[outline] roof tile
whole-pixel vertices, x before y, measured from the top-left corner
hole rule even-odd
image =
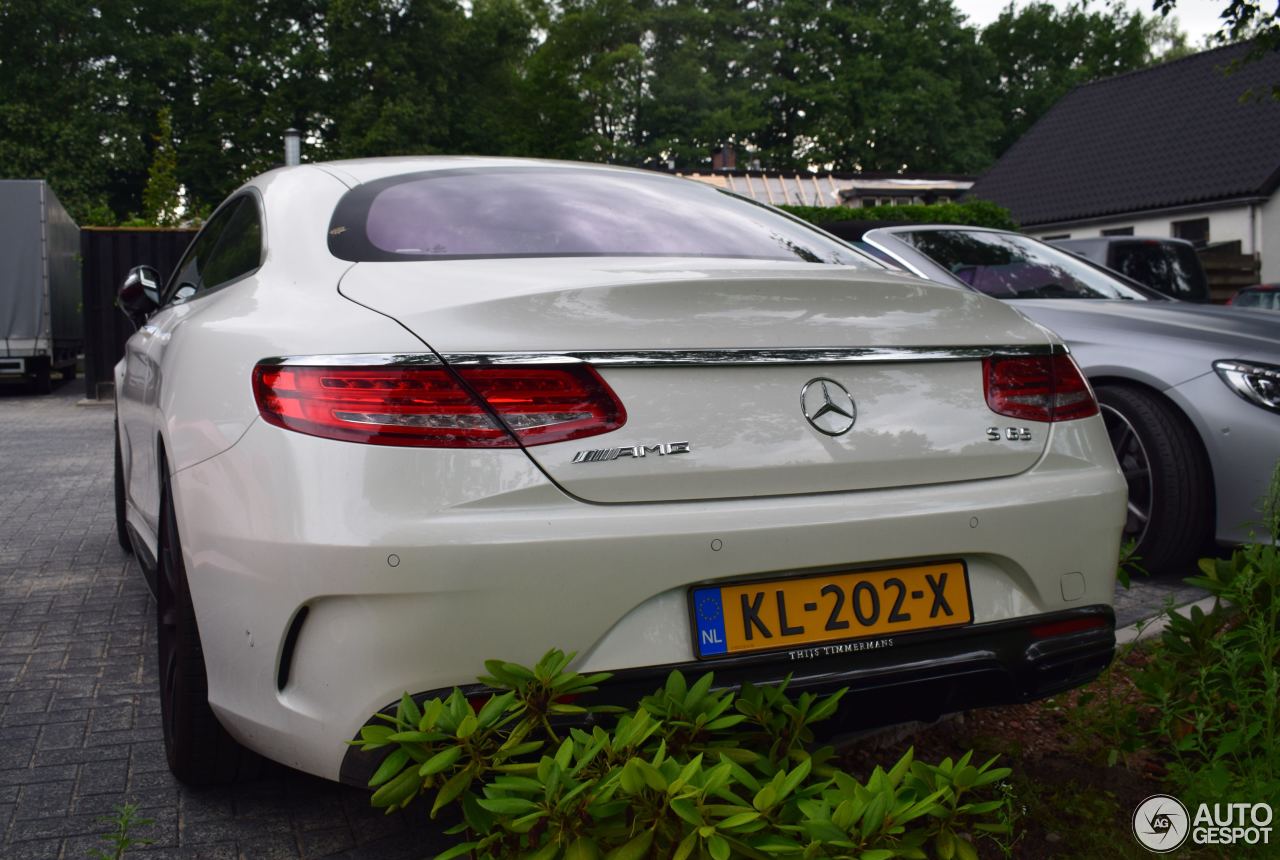
[[[1280,177],[1280,100],[1270,98],[1271,85],[1280,83],[1280,53],[1273,52],[1227,76],[1222,69],[1249,49],[1240,43],[1083,85],[1064,96],[976,182],[969,195],[1006,206],[1021,225],[1043,224],[1238,197],[1270,194]],[[1261,97],[1241,99],[1250,88]]]

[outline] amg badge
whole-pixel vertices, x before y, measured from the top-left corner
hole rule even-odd
[[[686,441],[651,445],[642,445],[582,451],[578,452],[573,458],[572,463],[597,462],[612,461],[623,457],[642,458],[651,455],[663,456],[691,452],[690,443]]]

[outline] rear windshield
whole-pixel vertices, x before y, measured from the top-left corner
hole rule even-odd
[[[1072,298],[1095,299],[1146,299],[1144,294],[1071,254],[1025,236],[995,232],[940,229],[897,232],[893,236],[909,243],[965,284],[982,293],[1001,299]]]
[[[1178,299],[1197,302],[1208,302],[1210,297],[1205,274],[1194,249],[1188,245],[1150,240],[1116,243],[1111,252],[1111,267],[1131,278]]]
[[[655,174],[585,168],[516,167],[443,170],[397,176],[359,186],[341,198],[329,229],[329,248],[339,258],[355,261],[387,261],[517,257],[636,256],[722,257],[844,264],[874,269],[879,267],[845,245],[797,220],[703,183]]]

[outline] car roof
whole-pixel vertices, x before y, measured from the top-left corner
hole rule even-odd
[[[658,171],[582,162],[542,159],[478,156],[433,155],[429,156],[395,156],[338,160],[323,162],[309,162],[304,166],[317,168],[348,177],[360,183],[369,182],[396,176],[434,171],[479,168],[500,169],[504,168],[535,167],[554,170],[589,170],[618,173],[641,174],[648,176],[667,175]]]
[[[891,235],[904,232],[927,230],[951,230],[973,232],[985,232],[1013,236],[1038,242],[1051,247],[1055,247],[1052,243],[1019,232],[1001,229],[969,225],[916,222],[889,222],[886,226],[865,229],[864,234],[877,230]],[[1072,254],[1083,263],[1143,294],[1150,300],[1161,301],[1174,301],[1170,297],[1119,272],[1110,269],[1092,260]],[[1061,252],[1071,254],[1068,249],[1060,248]],[[823,225],[824,229],[830,230],[829,226]],[[966,284],[966,288],[973,289]]]

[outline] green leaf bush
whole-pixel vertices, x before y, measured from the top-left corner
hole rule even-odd
[[[552,649],[533,668],[492,660],[480,681],[494,692],[484,702],[455,688],[449,696],[418,703],[405,694],[394,714],[364,728],[354,746],[385,757],[370,781],[373,805],[393,812],[421,797],[430,802],[432,818],[448,807],[460,809],[461,821],[447,832],[459,841],[436,860],[458,857],[549,860],[684,858],[936,858],[975,860],[975,834],[1006,834],[994,785],[1010,773],[989,761],[975,766],[971,753],[933,765],[915,760],[910,750],[888,770],[877,767],[864,782],[836,767],[832,747],[815,748],[813,725],[834,715],[844,693],[788,695],[785,684],[732,691],[714,689],[710,672],[690,684],[679,671],[633,709],[581,706],[571,700],[594,692],[608,674],[581,675],[567,669],[574,655]]]
[[[1216,598],[1209,612],[1193,606],[1187,618],[1170,609],[1165,616],[1167,625],[1150,660],[1134,679],[1153,718],[1142,734],[1153,749],[1171,751],[1170,778],[1183,794],[1183,801],[1212,802],[1227,797],[1266,799],[1280,795],[1280,545],[1280,471],[1277,467],[1262,527],[1272,541],[1249,544],[1235,550],[1230,559],[1205,559],[1200,562],[1201,575],[1186,580],[1205,589]]]

